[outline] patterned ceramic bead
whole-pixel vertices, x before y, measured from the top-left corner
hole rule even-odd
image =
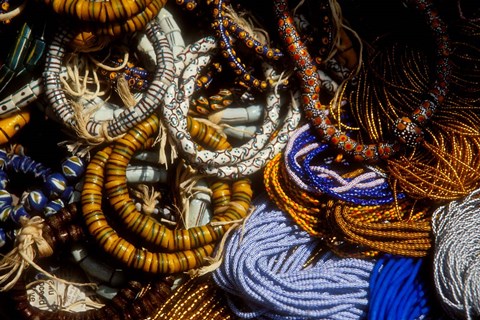
[[[63,193],[61,194],[60,199],[61,199],[67,203],[69,203],[71,198],[72,197],[74,192],[75,192],[75,188],[72,186],[67,186],[67,187]]]
[[[399,141],[406,145],[410,147],[414,147],[423,141],[424,134],[422,130],[417,123],[412,122],[412,120],[406,117],[403,117],[396,120],[394,124],[393,134]]]
[[[30,216],[23,205],[17,205],[11,210],[10,217],[14,223],[20,225],[20,218],[23,217],[29,218]]]
[[[4,229],[0,228],[0,248],[4,246],[6,243],[6,235]]]
[[[83,174],[85,170],[85,165],[81,158],[77,156],[71,156],[64,160],[64,161],[61,166],[63,175],[64,175],[66,179],[70,181],[79,179]]]
[[[0,150],[0,169],[3,169],[7,163],[8,161],[8,156],[5,150],[1,149]]]
[[[65,207],[64,203],[61,199],[57,199],[49,202],[45,207],[43,211],[45,217],[48,217],[55,214],[60,210]]]
[[[7,206],[11,206],[11,205],[13,201],[12,197],[10,193],[4,189],[0,189],[0,209],[2,209]]]
[[[7,184],[8,184],[8,178],[7,174],[3,171],[0,171],[0,189],[5,189]]]
[[[32,213],[35,212],[42,212],[46,205],[48,201],[48,197],[40,190],[34,190],[30,192],[25,200],[25,206],[27,211]]]
[[[46,190],[46,193],[48,196],[50,198],[55,196],[58,197],[64,192],[67,187],[67,181],[65,177],[61,174],[59,173],[52,173],[46,177],[45,185],[44,186]]]
[[[13,209],[12,210],[12,206],[8,205],[9,206],[4,206],[4,207],[0,209],[0,221],[5,222],[7,220],[11,213]]]

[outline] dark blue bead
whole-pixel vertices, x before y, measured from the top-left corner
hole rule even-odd
[[[13,222],[19,225],[20,225],[20,221],[21,217],[24,217],[29,218],[30,216],[26,210],[23,205],[18,205],[14,207],[10,215],[11,218]]]
[[[12,212],[12,206],[4,206],[4,207],[0,209],[0,221],[4,222],[8,219]]]
[[[0,189],[5,189],[9,181],[8,176],[5,171],[0,171]]]
[[[5,231],[1,228],[0,229],[0,248],[4,246],[6,243],[6,239],[7,241]]]
[[[0,149],[0,169],[4,169],[7,165],[8,161],[9,161],[7,152],[3,149]]]
[[[61,194],[60,199],[66,203],[69,203],[72,196],[75,190],[73,186],[67,186],[67,187],[63,193]]]
[[[49,202],[44,209],[44,213],[45,217],[47,217],[55,214],[64,207],[64,202],[60,199],[56,199],[54,200]]]
[[[68,180],[73,181],[77,180],[82,176],[85,171],[85,165],[83,161],[77,156],[71,156],[64,160],[62,164],[62,172],[63,174]]]
[[[0,209],[2,209],[7,206],[11,206],[13,201],[13,199],[11,195],[8,191],[3,189],[4,190],[0,190]]]
[[[48,201],[48,197],[40,190],[32,190],[28,195],[25,201],[25,204],[27,211],[32,212],[42,212],[46,205]]]
[[[59,173],[52,173],[46,177],[45,184],[44,183],[45,192],[49,198],[58,197],[64,192],[67,187],[67,181],[65,177],[61,174]]]

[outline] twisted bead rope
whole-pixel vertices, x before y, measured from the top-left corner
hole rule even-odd
[[[234,313],[241,318],[276,319],[320,318],[325,319],[359,319],[366,316],[367,303],[368,281],[374,265],[373,261],[351,258],[338,258],[331,252],[322,253],[318,255],[320,242],[292,223],[287,215],[275,208],[263,196],[256,199],[256,209],[250,216],[242,229],[235,230],[227,240],[224,250],[224,262],[213,274],[215,282],[228,293],[227,299]]]
[[[426,264],[425,259],[410,258],[398,256],[384,255],[377,262],[374,268],[370,279],[369,310],[368,319],[411,319],[430,318],[434,315],[431,307],[433,302],[429,284],[426,277]]]
[[[362,205],[380,205],[394,202],[394,196],[385,174],[376,169],[365,166],[352,165],[344,160],[340,163],[336,163],[328,152],[328,144],[317,142],[317,138],[310,126],[307,124],[297,131],[295,135],[290,139],[285,152],[285,166],[290,177],[295,183],[299,185],[306,191],[316,194],[326,194],[334,198],[346,201],[350,203]],[[404,194],[398,194],[397,199],[404,199]],[[349,176],[348,178],[344,177],[345,174]]]
[[[480,189],[477,189],[464,199],[451,202],[447,205],[438,208],[433,215],[433,232],[435,241],[434,262],[434,278],[436,290],[443,307],[452,317],[464,319],[477,319],[480,315],[480,302],[478,298],[480,294],[480,261],[478,257],[480,250]]]

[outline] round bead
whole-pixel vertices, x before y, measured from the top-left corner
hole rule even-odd
[[[45,207],[48,201],[48,197],[40,190],[32,190],[28,195],[25,201],[25,204],[27,211],[32,212],[42,212]]]
[[[5,232],[1,227],[0,230],[0,248],[4,246],[6,242],[6,236]]]
[[[5,167],[8,162],[8,156],[7,152],[3,149],[0,149],[0,169],[6,168]]]
[[[45,206],[43,213],[44,212],[45,217],[47,217],[55,214],[65,206],[63,201],[60,199],[56,199],[51,201]]]
[[[12,210],[12,206],[5,206],[1,209],[0,210],[0,221],[5,222],[7,219],[11,214]]]
[[[12,210],[10,216],[13,222],[19,225],[20,225],[20,218],[23,217],[29,218],[30,216],[26,210],[23,205],[16,205]]]
[[[395,121],[393,133],[396,138],[401,142],[409,147],[414,147],[423,141],[423,132],[419,126],[406,117],[401,117]]]
[[[64,201],[65,203],[69,203],[75,191],[75,188],[72,186],[67,186],[67,187],[63,193],[61,194],[60,199]]]
[[[73,181],[71,180],[76,180],[81,176],[82,176],[85,170],[85,165],[83,161],[77,156],[71,156],[64,160],[64,161],[61,166],[63,174],[67,179],[68,180]]]
[[[13,199],[11,195],[8,191],[4,189],[0,189],[0,210],[6,207],[7,206],[11,206],[13,201]]]
[[[4,171],[0,171],[0,189],[5,189],[7,185],[9,180],[7,175]]]
[[[49,198],[55,197],[59,197],[65,190],[67,186],[67,182],[65,177],[62,174],[58,173],[52,173],[46,177],[45,185],[46,193],[47,194]]]

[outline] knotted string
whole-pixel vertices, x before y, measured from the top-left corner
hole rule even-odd
[[[329,252],[320,251],[321,243],[319,239],[313,238],[291,221],[287,215],[277,209],[262,196],[256,199],[256,209],[245,223],[244,228],[233,231],[225,244],[223,262],[213,274],[215,282],[228,293],[227,298],[230,307],[237,316],[246,319],[303,319],[307,318],[338,319],[359,319],[366,316],[368,301],[367,297],[369,277],[374,265],[374,261],[351,258],[340,258]]]
[[[96,283],[79,283],[73,282],[59,278],[45,270],[33,260],[37,257],[49,257],[54,253],[53,249],[43,236],[44,219],[38,216],[35,216],[31,218],[21,217],[20,222],[21,226],[16,237],[15,247],[0,260],[0,271],[7,271],[0,278],[0,285],[7,283],[0,288],[0,292],[10,290],[22,276],[24,270],[32,266],[47,277],[69,285],[97,287]]]
[[[6,291],[12,288],[18,280],[24,271],[30,265],[34,265],[33,261],[37,255],[41,257],[47,257],[53,255],[53,250],[42,235],[43,231],[43,224],[44,220],[39,216],[35,216],[30,219],[23,217],[20,218],[21,228],[16,238],[16,243],[15,248],[3,257],[0,262],[0,271],[8,271],[0,277],[0,284],[6,283],[2,288],[1,286],[0,291]]]

